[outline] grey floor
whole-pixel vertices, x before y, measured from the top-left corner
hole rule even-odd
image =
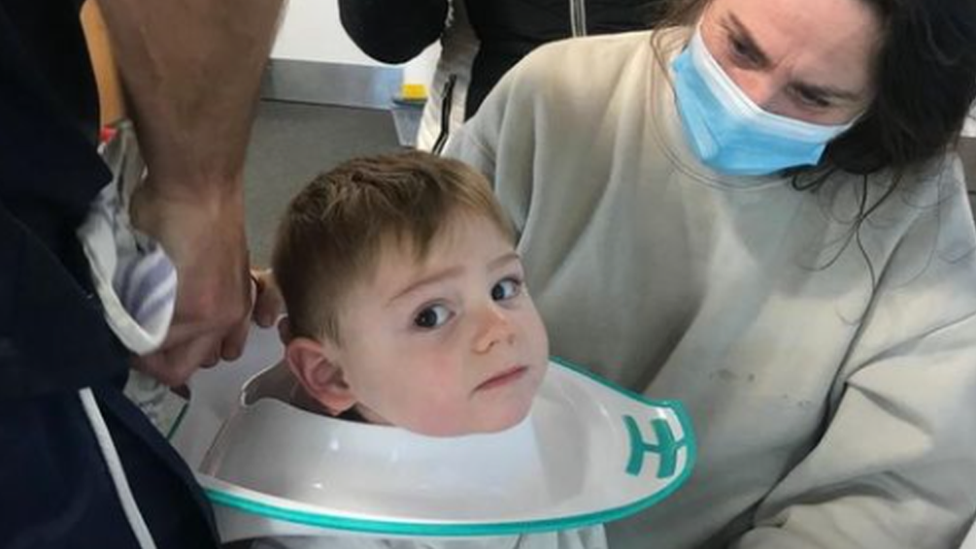
[[[389,111],[267,101],[262,101],[259,105],[245,167],[245,187],[249,244],[254,265],[267,265],[274,232],[279,216],[293,195],[317,174],[355,156],[400,150],[392,117]]]
[[[267,265],[274,232],[278,218],[292,196],[318,173],[354,156],[401,150],[390,111],[269,101],[261,101],[255,122],[245,170],[246,201],[249,239],[253,265]],[[976,139],[962,139],[960,146],[970,189],[976,189]]]

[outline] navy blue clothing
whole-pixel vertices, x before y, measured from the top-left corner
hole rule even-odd
[[[0,0],[0,449],[0,546],[7,548],[115,548],[137,546],[78,395],[78,389],[91,386],[111,432],[135,497],[159,548],[216,547],[209,507],[184,462],[121,392],[127,373],[126,355],[105,324],[98,300],[92,294],[88,268],[75,233],[97,191],[110,181],[110,173],[97,154],[98,107],[97,92],[79,20],[80,0]]]
[[[138,547],[77,394],[65,392],[23,399],[0,399],[0,441],[3,451],[0,461],[0,547],[7,549],[126,549]],[[94,392],[123,464],[130,487],[157,546],[162,549],[214,548],[218,546],[207,502],[179,457],[158,434],[148,421],[114,385],[107,384],[96,388]]]
[[[125,368],[96,302],[91,296],[85,261],[75,231],[86,213],[87,205],[111,177],[95,150],[98,121],[97,93],[78,18],[78,8],[73,0],[0,0],[0,307],[0,398],[18,397],[83,386],[95,376],[102,378],[123,373]]]

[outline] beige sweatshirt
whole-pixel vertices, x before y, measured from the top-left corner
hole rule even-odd
[[[694,547],[922,549],[956,547],[976,510],[976,239],[957,158],[943,158],[912,175],[853,238],[852,220],[867,188],[869,205],[877,200],[888,179],[837,175],[816,193],[798,191],[784,178],[721,177],[701,165],[686,146],[665,67],[687,39],[687,31],[658,36],[663,65],[656,60],[651,34],[641,33],[567,41],[541,48],[508,74],[453,143],[449,153],[473,164],[488,176],[518,228],[529,287],[549,327],[553,352],[650,397],[679,399],[688,407],[697,432],[698,464],[689,483],[668,500],[634,518],[608,525],[611,548],[689,549]]]

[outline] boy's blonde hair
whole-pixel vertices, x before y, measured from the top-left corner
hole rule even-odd
[[[352,159],[317,177],[292,200],[278,228],[272,259],[273,272],[285,300],[292,335],[317,339],[325,335],[336,342],[340,341],[338,313],[343,298],[356,282],[369,279],[374,273],[383,247],[390,244],[409,244],[420,262],[425,258],[435,237],[455,215],[464,213],[485,216],[508,238],[514,240],[514,233],[485,178],[461,162],[418,152]]]

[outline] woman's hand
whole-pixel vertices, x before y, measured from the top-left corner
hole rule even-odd
[[[274,280],[271,269],[257,269],[251,268],[251,276],[254,288],[254,299],[251,317],[256,324],[263,328],[272,327],[284,312],[284,305],[283,298]]]

